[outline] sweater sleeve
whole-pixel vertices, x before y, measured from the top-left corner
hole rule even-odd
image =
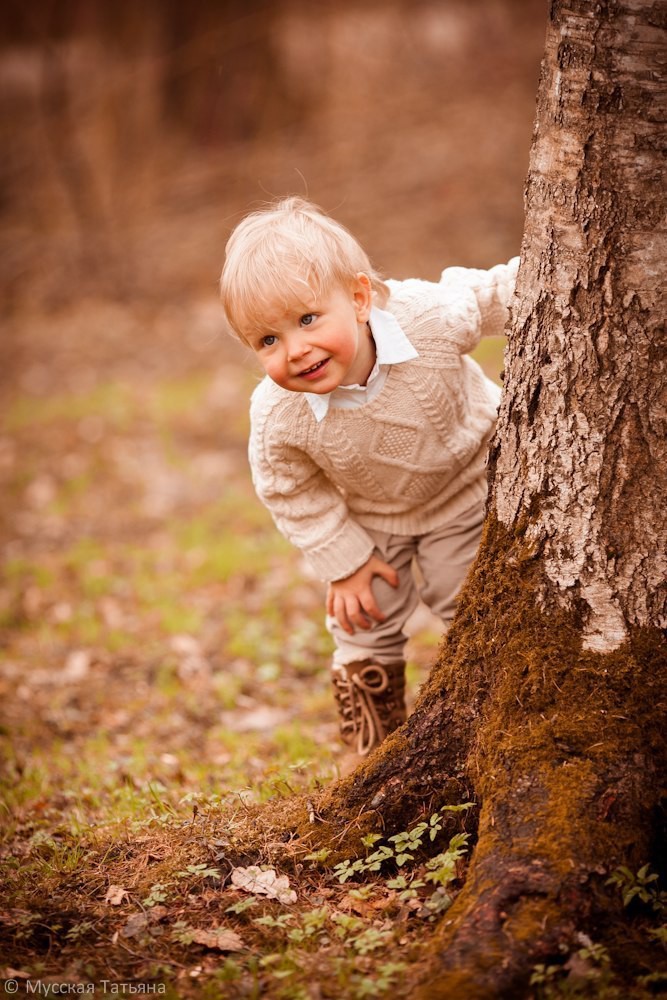
[[[326,582],[347,577],[367,561],[374,549],[374,543],[368,534],[350,515],[343,496],[317,464],[301,449],[286,442],[280,431],[280,420],[274,420],[275,412],[260,399],[252,397],[249,457],[253,482],[258,496],[270,512],[279,531],[300,550],[318,578]]]
[[[517,271],[519,264],[519,257],[514,257],[506,264],[499,264],[488,270],[458,267],[449,267],[441,273],[440,284],[446,292],[451,292],[457,299],[468,300],[470,310],[469,316],[472,321],[461,325],[457,331],[457,343],[462,354],[472,351],[482,337],[503,335],[509,315],[509,305],[514,292]]]

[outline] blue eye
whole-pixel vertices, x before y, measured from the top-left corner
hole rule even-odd
[[[315,318],[315,314],[306,314],[300,318],[300,326],[308,326],[312,324]]]
[[[267,335],[261,338],[261,345],[265,347],[269,347],[274,345],[277,339],[274,335]]]

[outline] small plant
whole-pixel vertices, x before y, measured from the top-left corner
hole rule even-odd
[[[579,935],[583,945],[576,953],[579,958],[599,967],[609,966],[610,962],[610,956],[608,951],[603,945],[593,942],[585,935]]]
[[[429,823],[421,822],[412,829],[389,837],[389,844],[380,844],[375,851],[366,857],[353,860],[347,859],[333,867],[339,882],[344,883],[359,873],[379,871],[386,861],[392,861],[399,867],[415,860],[416,851],[422,846],[424,835],[429,832],[429,840],[433,841],[442,827],[439,812],[431,816]],[[461,833],[451,838],[448,849],[426,862],[424,880],[409,880],[403,876],[397,876],[387,881],[387,887],[400,890],[401,901],[417,898],[417,889],[430,882],[442,889],[457,878],[457,862],[465,855],[469,834]],[[440,894],[432,899],[433,912],[440,912],[452,903],[451,896]],[[382,837],[373,833],[361,840],[368,847],[375,846]]]
[[[662,926],[648,930],[650,936],[660,943],[667,947],[667,924],[663,924]]]
[[[407,967],[405,963],[399,962],[389,962],[378,966],[372,978],[367,976],[357,981],[353,995],[356,1000],[365,1000],[365,998],[376,998],[378,994],[388,991],[391,987],[396,985],[396,977],[405,971]]]
[[[364,901],[369,899],[375,892],[375,885],[365,885],[351,890],[350,889],[349,896],[353,898]]]
[[[426,863],[427,872],[425,879],[433,883],[444,887],[456,878],[456,864],[466,853],[469,834],[461,833],[451,837],[447,851],[437,855]]]
[[[40,914],[36,913],[29,913],[19,913],[14,916],[14,936],[17,941],[20,940],[30,938],[33,932],[33,924],[40,919]]]
[[[257,905],[258,900],[253,894],[229,906],[225,910],[226,913],[232,913],[239,915],[251,908]]]
[[[421,916],[431,920],[443,913],[453,904],[453,896],[445,889],[441,886],[438,886],[431,896],[424,902],[424,909]]]
[[[401,890],[398,898],[402,901],[406,901],[418,897],[417,889],[426,886],[425,880],[417,879],[410,879],[409,881],[405,875],[400,875],[386,881],[387,888]]]
[[[414,862],[415,858],[415,852],[422,844],[423,834],[428,828],[427,823],[420,823],[410,831],[403,832],[395,835],[388,839],[395,844],[394,848],[396,864],[400,867],[407,862]]]
[[[335,866],[334,870],[340,883],[344,883],[351,878],[357,873],[362,872],[367,870],[364,859],[357,859],[354,861],[347,859]]]
[[[292,920],[292,914],[283,914],[276,917],[266,915],[259,918],[255,918],[252,923],[269,928],[275,928],[284,929],[287,924]]]
[[[202,879],[209,878],[220,879],[220,873],[218,869],[214,868],[209,868],[205,863],[194,865],[189,865],[183,870],[176,872],[176,877],[181,878],[186,878],[197,877]]]
[[[67,940],[74,943],[78,942],[87,936],[94,926],[93,921],[88,920],[84,920],[71,926],[66,935]]]
[[[401,962],[387,962],[377,968],[377,977],[376,982],[379,989],[385,990],[394,984],[395,977],[405,971],[407,967],[405,963]]]
[[[289,940],[297,944],[301,943],[323,931],[326,925],[330,913],[326,907],[319,907],[301,914],[302,926],[291,930],[288,935]]]
[[[329,912],[326,907],[321,907],[305,912],[302,916],[304,927],[309,934],[324,927],[328,918]]]
[[[667,984],[667,973],[658,971],[640,977],[636,980],[638,985],[644,988],[663,987]]]
[[[312,861],[316,863],[324,863],[332,852],[330,848],[323,848],[319,850],[305,855],[304,860]]]
[[[159,904],[165,903],[168,897],[167,888],[167,884],[157,883],[152,887],[148,896],[144,898],[143,905],[149,908]]]
[[[558,965],[548,965],[543,963],[535,964],[528,985],[535,986],[533,985],[544,986],[552,983],[557,975],[562,971],[562,967]]]
[[[385,883],[387,889],[398,890],[398,899],[402,902],[412,902],[420,899],[419,889],[424,889],[429,882],[435,887],[430,896],[422,897],[421,906],[417,906],[417,915],[424,919],[433,920],[451,906],[454,896],[445,888],[458,878],[458,864],[466,853],[469,837],[468,833],[459,833],[452,837],[446,850],[425,862],[422,869],[410,876],[401,872],[387,879]],[[409,862],[414,862],[427,834],[432,843],[442,828],[441,813],[434,813],[428,822],[420,822],[410,830],[390,836],[387,843],[383,843],[380,835],[370,834],[362,838],[362,842],[368,849],[375,848],[366,858],[346,859],[335,866],[334,870],[339,882],[344,883],[358,874],[379,871],[386,862],[393,862],[399,869]],[[350,891],[350,895],[356,898],[366,898],[362,888]],[[337,935],[341,936],[345,922],[337,915]],[[472,807],[472,803],[449,809],[459,811]]]
[[[636,874],[624,866],[620,866],[604,884],[616,886],[621,893],[624,906],[628,906],[633,900],[637,899],[659,913],[663,911],[667,902],[667,894],[659,891],[657,886],[658,874],[651,871],[647,863],[639,869]]]
[[[352,939],[351,943],[356,953],[363,956],[368,954],[386,945],[391,935],[391,930],[373,927],[369,927]]]
[[[241,965],[232,958],[228,957],[222,966],[217,969],[214,974],[214,978],[220,982],[233,982],[239,979],[243,973],[243,969]]]
[[[194,938],[194,929],[184,921],[178,921],[172,926],[171,936],[173,940],[182,945],[188,945],[192,943]]]
[[[342,938],[346,938],[360,930],[363,926],[363,922],[360,918],[344,913],[333,913],[332,920],[336,927],[335,932],[337,937]]]
[[[360,873],[379,871],[385,862],[392,861],[399,867],[416,860],[417,851],[422,848],[426,834],[432,843],[442,828],[442,817],[440,812],[433,813],[428,822],[422,821],[409,830],[398,833],[388,838],[388,843],[379,843],[383,837],[378,834],[369,834],[361,838],[362,845],[370,849],[380,845],[365,858],[347,859],[336,865],[334,871],[341,884]],[[455,863],[463,854],[468,835],[463,833],[453,837],[446,854],[448,859],[447,863],[453,872]],[[463,811],[473,807],[474,803],[467,803],[457,806],[445,806],[442,811]],[[445,861],[440,860],[434,865],[428,864],[435,870],[439,869]],[[437,881],[437,876],[430,876],[430,881]],[[438,859],[443,859],[445,855],[439,855]]]

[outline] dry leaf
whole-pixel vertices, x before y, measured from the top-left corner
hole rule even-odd
[[[249,732],[262,732],[273,729],[289,720],[291,716],[290,710],[261,705],[244,712],[227,712],[222,715],[224,726],[238,733]]]
[[[105,897],[105,902],[115,906],[121,905],[128,897],[128,893],[122,886],[114,885],[110,885]]]
[[[148,919],[145,913],[139,913],[132,914],[121,931],[121,935],[125,938],[129,938],[134,937],[143,932],[146,928],[148,923]]]
[[[393,895],[387,895],[370,901],[373,909],[381,911],[390,909],[396,907],[396,901]]]
[[[71,651],[68,655],[65,662],[64,667],[59,676],[59,680],[64,683],[77,682],[81,681],[87,677],[89,673],[92,660],[92,656],[89,650],[82,649]]]
[[[348,895],[342,898],[338,904],[339,908],[343,911],[348,912],[352,911],[363,917],[366,917],[374,913],[374,907],[372,902],[367,900],[356,899]]]
[[[296,902],[297,896],[295,892],[289,888],[289,881],[286,875],[277,876],[275,870],[271,869],[264,871],[257,866],[250,866],[246,868],[239,867],[232,870],[231,882],[237,888],[253,894],[260,894],[275,899],[284,904],[290,904]]]
[[[245,946],[237,933],[232,929],[221,927],[217,927],[210,930],[191,930],[190,932],[193,942],[197,943],[209,948],[224,951],[239,951],[244,950]]]

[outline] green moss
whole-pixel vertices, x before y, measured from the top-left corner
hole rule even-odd
[[[664,638],[658,630],[635,630],[624,647],[604,655],[583,651],[578,613],[540,611],[536,597],[542,581],[539,554],[525,546],[524,536],[528,521],[509,533],[490,519],[476,564],[460,600],[460,613],[447,638],[424,695],[423,706],[435,706],[447,690],[456,726],[465,733],[468,771],[482,805],[478,844],[466,887],[449,915],[458,935],[464,922],[496,900],[498,928],[509,952],[551,947],[573,934],[579,919],[605,933],[616,905],[604,888],[604,875],[622,862],[633,869],[650,859],[656,810],[661,794],[659,778],[667,764],[667,749],[664,738],[664,708],[667,701],[667,662]],[[495,932],[484,937],[484,953],[467,954],[470,968],[462,980],[454,967],[439,981],[446,996],[456,997],[480,985],[471,969],[481,973],[499,938]],[[640,951],[621,951],[627,966],[641,967]],[[436,949],[446,956],[452,936],[445,933]],[[514,891],[516,906],[498,902]]]

